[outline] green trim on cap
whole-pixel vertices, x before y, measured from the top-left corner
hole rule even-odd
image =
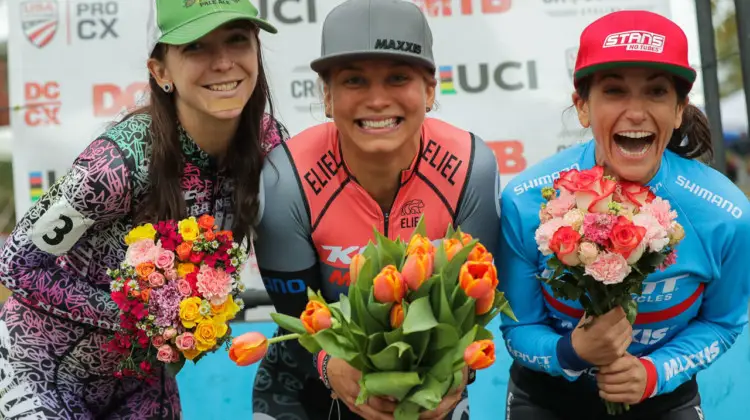
[[[658,69],[666,71],[686,80],[691,84],[695,82],[697,76],[695,71],[681,66],[663,63],[640,61],[620,61],[618,62],[610,62],[592,65],[588,66],[577,71],[574,76],[574,80],[577,81],[598,71],[627,67],[644,67]]]
[[[251,17],[244,13],[231,12],[227,11],[217,11],[213,13],[201,16],[191,21],[186,22],[168,32],[162,34],[158,41],[162,43],[177,45],[186,44],[197,40],[219,27],[229,22],[239,20],[248,20],[262,29],[273,34],[277,32],[276,28],[267,22],[259,18]]]

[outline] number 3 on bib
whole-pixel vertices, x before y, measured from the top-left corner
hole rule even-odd
[[[39,249],[57,256],[61,255],[68,251],[83,235],[89,227],[93,224],[93,220],[86,218],[71,205],[64,197],[60,197],[33,225],[31,232],[31,238],[33,242]]]

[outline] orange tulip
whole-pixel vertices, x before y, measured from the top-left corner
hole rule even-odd
[[[491,262],[493,261],[493,257],[481,243],[477,243],[469,254],[467,258],[468,261],[473,261],[478,262],[482,261]]]
[[[352,258],[349,269],[350,281],[351,283],[355,283],[363,266],[367,259],[361,254],[357,254]]]
[[[450,260],[463,248],[463,244],[457,239],[445,239],[442,243],[447,256],[447,259]]]
[[[411,239],[407,247],[406,254],[409,255],[413,253],[418,250],[421,250],[425,252],[429,252],[434,250],[434,245],[430,242],[428,238],[418,234],[415,234]]]
[[[314,300],[310,300],[307,304],[305,310],[300,317],[301,320],[307,332],[313,334],[325,329],[330,328],[332,323],[330,310],[323,304]]]
[[[474,342],[468,346],[464,353],[464,359],[470,369],[477,370],[484,369],[492,365],[495,361],[495,346],[493,340],[480,340]]]
[[[466,245],[474,239],[470,234],[462,232],[460,240],[461,244],[465,246]]]
[[[406,288],[403,278],[394,265],[388,265],[375,277],[373,286],[374,296],[377,301],[381,303],[396,302],[396,303],[401,302],[406,292]]]
[[[200,228],[207,231],[209,230],[213,230],[215,221],[213,217],[207,214],[200,216],[197,221]]]
[[[266,354],[268,347],[268,342],[265,336],[258,332],[248,332],[237,337],[233,340],[229,352],[229,358],[239,366],[247,366],[255,363],[261,360]]]
[[[404,315],[403,306],[399,303],[395,303],[392,307],[390,313],[390,323],[392,328],[395,329],[399,327],[403,324],[404,319]]]
[[[413,253],[408,255],[401,273],[405,282],[411,290],[418,290],[422,283],[431,277],[433,273],[434,252],[427,253],[420,248]]]
[[[482,315],[488,313],[492,309],[494,301],[495,295],[495,291],[493,288],[490,292],[476,300],[475,307],[475,311],[476,315]]]
[[[495,289],[498,284],[497,272],[495,266],[489,262],[478,262],[468,261],[461,266],[459,277],[460,285],[467,295],[475,299],[479,299]]]

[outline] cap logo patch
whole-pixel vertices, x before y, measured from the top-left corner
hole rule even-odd
[[[374,49],[395,50],[418,54],[422,54],[422,46],[419,44],[405,41],[389,39],[377,39],[375,43]]]
[[[603,48],[625,47],[626,51],[641,51],[657,53],[662,53],[664,48],[666,37],[662,35],[644,31],[639,31],[636,30],[611,34],[606,37],[603,44]]]

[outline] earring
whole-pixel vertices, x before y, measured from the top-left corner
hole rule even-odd
[[[426,107],[426,112],[430,112],[431,111],[431,107]]]
[[[166,82],[163,86],[162,88],[165,93],[169,93],[172,91],[173,87],[171,83],[170,82]]]

